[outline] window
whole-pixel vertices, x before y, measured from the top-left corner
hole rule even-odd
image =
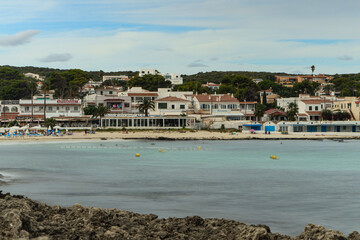
[[[226,105],[222,104],[221,107],[221,109],[226,109]]]
[[[171,108],[174,109],[175,109],[175,105],[171,105]]]
[[[43,110],[45,108],[41,106],[40,105],[39,110]]]
[[[113,93],[113,91],[109,91],[109,94],[112,95]]]
[[[25,111],[30,111],[30,109],[27,105],[25,108]]]
[[[124,106],[128,108],[130,106],[129,103],[125,103]]]
[[[57,106],[56,109],[57,110],[59,110],[61,108]]]
[[[67,112],[68,111],[70,110],[70,107],[67,107],[65,108]]]
[[[76,105],[74,108],[74,111],[78,111],[78,107]]]
[[[318,110],[318,106],[315,106],[315,110],[317,111]]]
[[[167,103],[158,103],[158,108],[161,109],[167,109]]]
[[[185,105],[180,105],[180,109],[185,109]]]
[[[203,109],[210,109],[210,105],[208,104],[201,104],[200,108]]]
[[[48,109],[50,111],[54,110],[53,109],[52,106],[49,106]]]
[[[312,110],[312,106],[309,106],[309,110],[311,111]]]
[[[100,91],[100,95],[103,95],[103,91]]]

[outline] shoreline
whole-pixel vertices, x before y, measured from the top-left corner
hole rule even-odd
[[[0,137],[0,142],[10,142],[14,141],[23,142],[43,142],[62,141],[95,140],[163,140],[167,141],[186,140],[356,140],[360,139],[360,133],[347,132],[335,133],[298,133],[286,134],[274,133],[270,134],[258,133],[254,134],[235,132],[235,134],[228,132],[216,132],[200,130],[198,131],[165,131],[154,130],[150,131],[129,131],[126,133],[119,131],[99,131],[94,134],[86,134],[82,132],[74,132],[73,135],[55,136],[43,136],[29,137],[25,136],[21,137]]]
[[[346,237],[343,233],[329,229],[319,225],[307,224],[300,235],[292,237],[278,233],[272,233],[269,227],[265,225],[248,225],[234,220],[211,218],[202,218],[198,216],[190,216],[183,218],[158,218],[158,216],[153,214],[142,214],[116,209],[106,209],[91,207],[85,207],[75,203],[72,207],[50,206],[19,195],[4,194],[0,190],[0,234],[3,239],[40,239],[44,240],[57,239],[195,239],[263,239],[292,240],[315,239],[331,239],[354,240],[360,239],[360,234],[356,231],[352,232]]]

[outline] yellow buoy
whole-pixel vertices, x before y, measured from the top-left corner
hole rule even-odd
[[[275,159],[275,160],[279,159],[277,156],[273,155],[270,156],[271,159]]]
[[[199,147],[198,145],[197,150],[201,150],[202,149],[200,145]]]
[[[166,150],[162,149],[157,150],[160,152],[166,152]]]
[[[138,153],[136,153],[136,157],[140,157],[140,154]]]

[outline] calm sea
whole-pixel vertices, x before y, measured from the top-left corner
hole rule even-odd
[[[51,205],[71,206],[75,203],[91,206],[122,209],[142,213],[153,213],[163,217],[182,217],[196,215],[209,218],[224,218],[233,219],[250,224],[268,224],[273,232],[294,235],[301,233],[305,225],[310,222],[347,233],[360,229],[360,141],[353,140],[341,142],[328,140],[320,141],[263,141],[259,140],[243,141],[120,141],[36,143],[0,143],[0,173],[6,176],[10,184],[0,188],[5,192],[24,195]],[[278,160],[269,159],[270,154],[278,156]],[[136,152],[142,156],[136,157]]]

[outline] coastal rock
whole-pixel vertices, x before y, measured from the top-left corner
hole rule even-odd
[[[238,239],[245,240],[341,240],[349,239],[350,240],[360,240],[360,236],[358,232],[351,233],[347,239],[341,232],[325,229],[324,227],[312,224],[308,224],[303,232],[299,236],[291,237],[277,233],[271,233],[270,228],[264,225],[248,225],[236,221],[223,219],[204,219],[198,216],[182,218],[177,218],[159,219],[155,214],[139,214],[131,212],[114,209],[103,209],[92,207],[84,207],[79,204],[75,204],[71,207],[65,208],[58,206],[49,206],[21,196],[12,196],[9,194],[2,194],[0,190],[0,239],[24,239],[39,240],[62,239],[79,239],[83,240],[88,239],[155,239],[218,240]]]
[[[345,235],[338,231],[330,230],[326,230],[325,227],[319,225],[309,224],[305,226],[304,233],[300,234],[298,239],[302,239],[306,240],[310,239],[317,240],[344,240],[348,239],[345,237]]]

